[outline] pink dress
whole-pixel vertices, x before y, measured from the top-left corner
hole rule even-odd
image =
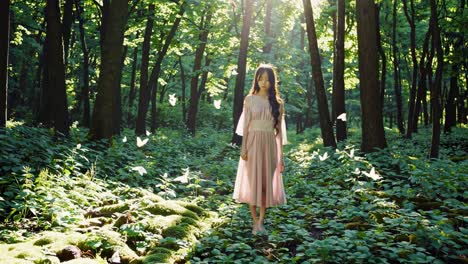
[[[283,184],[282,175],[279,168],[276,168],[277,161],[280,156],[278,150],[282,149],[282,145],[287,143],[284,116],[280,116],[279,120],[281,129],[277,136],[274,129],[274,119],[271,113],[270,106],[268,99],[257,95],[247,95],[244,101],[244,108],[237,126],[236,133],[243,136],[241,153],[247,153],[247,162],[240,158],[239,161],[233,196],[236,201],[253,205],[259,206],[263,205],[268,207],[286,204],[286,197]],[[284,113],[284,104],[280,102],[280,113]]]

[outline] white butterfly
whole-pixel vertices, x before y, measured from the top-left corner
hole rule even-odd
[[[347,120],[346,113],[343,113],[341,114],[336,118],[343,121],[344,122],[348,121]]]
[[[178,181],[182,183],[188,183],[189,170],[188,166],[187,168],[183,170],[185,171],[183,175],[175,178],[174,181]]]
[[[125,135],[124,138],[122,140],[123,143],[126,143],[127,141],[127,137]]]
[[[79,149],[81,148],[81,144],[77,144],[76,148]]]
[[[328,152],[326,152],[322,155],[319,155],[320,162],[321,161],[323,161],[327,159],[328,157]]]
[[[221,100],[220,99],[218,100],[214,100],[213,105],[214,103],[214,107],[217,109],[220,109],[221,107]]]
[[[353,149],[355,148],[351,149],[349,156],[351,158],[355,157],[354,156],[355,149]]]
[[[369,173],[368,173],[364,171],[361,172],[368,177],[372,178],[374,180],[378,180],[382,178],[381,176],[376,173],[375,174],[375,169],[373,166],[372,168]]]
[[[170,94],[169,97],[169,103],[171,106],[175,106],[177,101],[176,94]]]
[[[140,137],[137,137],[137,147],[141,147],[145,145],[148,141],[149,139],[147,138],[143,140],[142,141]]]
[[[141,166],[136,166],[138,167],[133,167],[132,170],[136,171],[142,176],[147,173],[146,169],[145,168]]]
[[[151,132],[147,131],[146,130],[146,135],[149,136],[151,135]]]

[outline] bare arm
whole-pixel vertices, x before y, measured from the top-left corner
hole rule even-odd
[[[247,160],[247,152],[248,154],[247,146],[247,142],[249,131],[250,115],[251,117],[250,110],[250,100],[247,96],[244,100],[243,112],[244,116],[243,131],[242,143],[241,150],[241,157],[243,160]]]
[[[281,128],[283,120],[284,110],[284,104],[282,101],[280,104],[280,114],[278,118],[278,122],[277,126],[278,128],[278,132],[276,135],[277,155],[277,167],[280,166],[280,172],[283,172],[284,168],[283,155],[283,136],[282,134],[283,132]]]

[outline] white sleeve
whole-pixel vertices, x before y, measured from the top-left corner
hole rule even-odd
[[[283,113],[281,123],[282,142],[283,145],[288,144],[287,138],[287,134],[285,118],[285,113]]]
[[[244,111],[242,111],[241,115],[238,122],[235,133],[239,135],[239,136],[243,136],[243,132],[244,118]]]

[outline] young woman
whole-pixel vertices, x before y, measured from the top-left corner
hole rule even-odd
[[[251,90],[244,100],[243,111],[236,129],[236,133],[242,136],[241,156],[238,167],[233,197],[236,201],[249,204],[251,214],[253,221],[252,234],[265,231],[263,224],[266,208],[287,203],[282,178],[282,173],[284,169],[282,144],[286,144],[286,132],[284,118],[284,104],[279,95],[276,74],[272,65],[261,64],[256,70]],[[256,207],[260,207],[260,213],[258,217]]]

